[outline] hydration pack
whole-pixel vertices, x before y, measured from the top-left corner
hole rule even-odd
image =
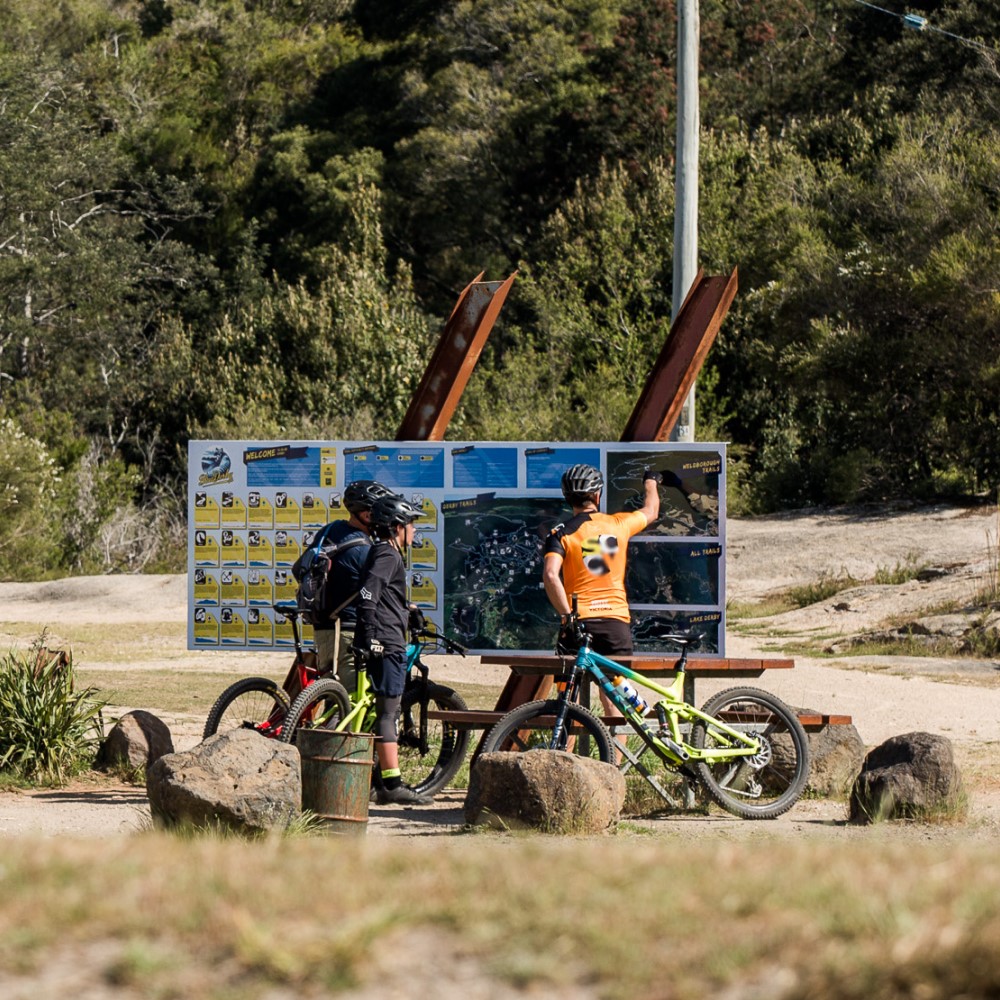
[[[327,580],[336,554],[353,546],[370,543],[365,535],[355,535],[339,543],[330,542],[326,539],[332,524],[318,532],[310,547],[305,550],[292,567],[292,573],[299,585],[296,597],[297,606],[305,623],[313,625],[332,619],[358,595],[353,594],[329,613],[324,612]]]

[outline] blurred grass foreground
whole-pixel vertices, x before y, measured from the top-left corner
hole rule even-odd
[[[8,840],[0,867],[0,981],[6,996],[78,996],[228,998],[351,996],[661,998],[903,998],[996,997],[1000,992],[1000,969],[993,954],[1000,935],[1000,859],[988,846],[941,852],[910,837],[885,843],[796,845],[769,839],[763,826],[760,839],[741,844],[665,838],[557,839],[475,834],[442,841],[312,838],[251,843],[208,837],[188,839],[151,832],[113,842]]]

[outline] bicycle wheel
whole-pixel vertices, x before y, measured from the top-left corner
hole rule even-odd
[[[220,695],[209,712],[203,733],[203,740],[217,733],[239,728],[248,728],[270,737],[275,737],[289,706],[289,700],[283,689],[272,680],[261,677],[248,677],[235,682]]]
[[[450,724],[423,718],[426,710],[440,710],[459,711],[467,710],[467,705],[459,694],[450,688],[435,684],[428,684],[425,691],[421,683],[404,692],[398,728],[399,764],[403,782],[421,794],[431,794],[447,786],[460,768],[467,752],[469,740],[469,730],[459,730]]]
[[[279,737],[282,742],[293,743],[295,734],[299,728],[319,728],[332,730],[337,728],[342,719],[348,715],[351,709],[351,702],[346,690],[339,682],[329,678],[323,678],[309,685],[296,697],[288,711]]]
[[[809,774],[809,754],[807,737],[795,713],[777,697],[753,687],[739,687],[720,692],[703,706],[702,711],[744,732],[753,733],[760,741],[760,751],[752,757],[712,764],[697,762],[694,767],[711,798],[724,809],[744,819],[772,819],[786,812],[801,796]],[[695,722],[692,728],[692,746],[701,749],[709,749],[727,744],[721,733],[714,735],[711,723]]]
[[[553,744],[553,731],[555,716],[562,704],[556,700],[530,702],[516,708],[500,719],[486,735],[481,748],[482,753],[502,751],[520,752],[535,749],[558,749],[610,763],[615,761],[612,737],[606,726],[587,709],[573,703],[567,705],[566,727],[557,746]]]

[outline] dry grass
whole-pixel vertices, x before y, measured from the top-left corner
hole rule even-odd
[[[161,710],[173,713],[189,713],[206,715],[219,694],[235,679],[215,672],[177,672],[166,669],[148,669],[125,672],[100,669],[88,669],[81,667],[77,672],[82,682],[96,688],[101,699],[112,705],[145,708],[151,711]],[[280,683],[285,675],[264,672],[254,676],[268,676]]]
[[[0,982],[16,995],[30,982],[35,996],[57,995],[44,987],[61,967],[77,994],[123,997],[245,998],[331,996],[368,988],[364,995],[460,996],[663,997],[873,998],[993,996],[1000,988],[994,949],[1000,930],[1000,861],[988,846],[945,855],[925,845],[780,845],[770,842],[678,846],[668,838],[537,839],[484,834],[433,844],[347,839],[239,842],[150,834],[117,843],[8,841],[0,877]]]

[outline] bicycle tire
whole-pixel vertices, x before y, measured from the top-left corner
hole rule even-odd
[[[563,703],[556,700],[530,702],[514,709],[500,719],[485,736],[480,752],[521,752],[536,749],[559,749],[611,763],[615,761],[612,736],[602,721],[582,706],[571,702],[567,706],[567,726],[563,733],[560,746],[553,746],[552,731],[555,715]],[[581,735],[590,739],[580,739]]]
[[[203,740],[217,733],[239,728],[250,728],[270,738],[275,738],[289,706],[289,700],[283,689],[275,681],[262,677],[248,677],[237,681],[224,690],[210,709],[203,731]]]
[[[279,738],[282,742],[293,743],[296,732],[301,728],[318,728],[334,730],[351,710],[351,701],[344,686],[331,678],[322,678],[307,686],[293,701],[286,715]],[[322,721],[318,723],[313,720],[314,712],[318,708]]]
[[[468,730],[462,730],[438,720],[427,720],[427,752],[421,752],[420,737],[421,716],[425,708],[452,711],[466,711],[467,706],[463,698],[455,691],[445,686],[429,683],[426,688],[426,703],[422,684],[413,685],[404,693],[399,720],[398,737],[399,764],[403,782],[421,794],[432,794],[447,786],[459,770],[467,753],[470,735]]]
[[[756,760],[737,763],[731,761],[713,765],[699,761],[694,763],[694,769],[712,800],[732,814],[745,819],[773,819],[790,809],[801,796],[809,776],[809,753],[807,736],[794,711],[774,695],[754,687],[738,687],[722,691],[707,701],[702,709],[704,713],[731,723],[734,718],[753,720],[743,723],[757,731],[763,742],[762,752]],[[709,723],[695,722],[692,728],[692,746],[709,750],[715,743]]]

